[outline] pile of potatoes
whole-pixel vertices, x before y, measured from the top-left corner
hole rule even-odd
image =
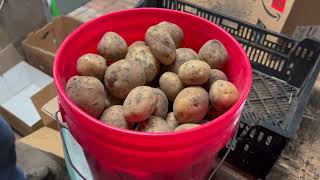
[[[239,93],[236,87],[230,82],[222,70],[228,60],[228,52],[222,43],[218,40],[208,40],[200,49],[198,53],[189,48],[180,48],[184,38],[184,34],[181,28],[175,24],[168,22],[162,22],[148,28],[145,37],[145,41],[137,41],[128,46],[125,40],[115,32],[106,32],[97,46],[97,54],[90,53],[82,55],[77,62],[77,75],[70,78],[66,86],[66,91],[71,100],[81,109],[92,116],[111,126],[145,132],[171,132],[184,130],[197,127],[213,119],[227,111],[239,99]]]

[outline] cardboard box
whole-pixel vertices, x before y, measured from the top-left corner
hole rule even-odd
[[[58,99],[57,96],[53,98],[41,107],[41,110],[43,114],[44,114],[46,118],[45,118],[47,126],[48,126],[57,130],[58,130],[57,124],[55,120],[55,114],[58,110],[59,111],[58,103]],[[58,117],[61,118],[61,116]]]
[[[53,82],[41,90],[37,93],[31,98],[34,105],[35,105],[36,109],[39,114],[44,125],[51,128],[56,129],[58,129],[57,126],[56,122],[52,119],[53,118],[43,111],[42,112],[42,107],[49,102],[50,102],[50,100],[57,96],[57,94],[55,86]]]
[[[4,67],[0,76],[0,113],[16,131],[22,135],[27,135],[39,128],[43,125],[41,121],[38,113],[30,98],[40,90],[52,82],[53,80],[51,77],[45,74],[21,60],[19,56],[12,57],[8,58],[3,58],[5,53],[0,53],[1,64],[6,64],[7,69],[6,71]],[[13,66],[12,62],[19,62]],[[15,59],[19,57],[19,60]]]
[[[49,75],[52,76],[53,72],[53,64],[56,52],[63,41],[73,30],[80,26],[82,22],[73,18],[65,16],[61,16],[56,18],[51,22],[39,30],[35,32],[31,32],[23,42],[22,41],[24,51],[27,59],[27,62]]]
[[[320,0],[310,0],[306,1],[294,0],[248,0],[244,2],[243,0],[212,0],[208,1],[196,0],[186,0],[188,1],[208,8],[213,9],[222,13],[236,18],[265,28],[272,31],[284,33],[290,36],[294,31],[296,26],[309,25],[320,25],[320,11],[318,10],[320,6]]]
[[[59,157],[64,158],[62,140],[59,132],[50,128],[46,127],[43,127],[29,135],[21,139],[18,141],[29,145],[40,150],[51,153]]]

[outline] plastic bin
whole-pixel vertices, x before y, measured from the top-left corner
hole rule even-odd
[[[111,13],[100,17],[85,24],[76,30],[64,41],[57,54],[54,66],[54,78],[58,93],[60,110],[63,120],[67,123],[71,133],[83,148],[94,175],[98,179],[137,179],[141,180],[192,179],[197,180],[204,179],[212,167],[218,152],[223,148],[233,135],[239,122],[240,115],[251,86],[252,71],[248,58],[240,44],[230,35],[219,27],[204,19],[190,14],[171,10],[150,8],[133,9]],[[143,40],[147,28],[162,21],[168,21],[178,24],[184,31],[185,36],[183,46],[193,48],[196,52],[208,39],[219,39],[225,46],[229,53],[229,63],[224,67],[230,81],[234,83],[240,92],[240,98],[233,107],[216,119],[200,127],[186,131],[173,133],[145,133],[119,129],[106,125],[80,110],[66,95],[65,86],[68,79],[76,73],[76,64],[78,57],[89,52],[96,53],[96,47],[103,34],[108,31],[114,31],[121,35],[130,44],[137,40]],[[190,28],[190,24],[197,24],[197,28]]]
[[[193,4],[182,0],[146,0],[139,4],[143,6],[166,8],[190,13],[204,18],[218,25],[234,36],[238,40],[245,50],[249,57],[253,70],[253,84],[242,115],[235,148],[228,156],[227,161],[259,178],[263,178],[267,175],[290,138],[294,136],[299,126],[304,110],[309,98],[320,68],[320,44],[317,40],[307,39],[300,42],[294,39],[236,19],[226,15]]]

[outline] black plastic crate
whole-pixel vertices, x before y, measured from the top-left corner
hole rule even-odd
[[[312,88],[314,84],[320,69],[320,44],[317,40],[307,39],[300,42],[294,39],[236,19],[231,17],[193,4],[182,0],[146,0],[140,2],[141,6],[174,9],[194,14],[204,18],[220,26],[234,36],[243,47],[250,59],[253,70],[253,82],[251,91],[247,100],[246,105],[242,114],[240,128],[237,135],[237,143],[234,150],[230,152],[227,161],[259,178],[265,178],[276,161],[289,139],[294,136],[298,128],[306,105],[310,96]]]

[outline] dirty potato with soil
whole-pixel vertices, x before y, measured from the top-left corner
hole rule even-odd
[[[223,80],[216,80],[211,86],[209,93],[210,101],[214,109],[219,112],[223,112],[229,109],[230,107],[234,105],[239,98],[239,93],[236,87],[231,83],[227,81]]]
[[[124,111],[124,115],[127,121],[132,122],[140,122],[145,120],[149,118],[153,113],[156,107],[157,103],[157,97],[154,91],[151,87],[145,86],[140,86],[133,89],[132,89],[126,98],[123,105]]]
[[[145,121],[140,124],[140,130],[144,132],[154,132],[152,133],[161,132],[172,132],[173,130],[167,123],[165,120],[160,117],[154,116],[152,116]]]
[[[94,77],[86,76],[74,76],[68,80],[66,87],[66,91],[71,100],[81,109],[85,111],[87,113],[96,118],[98,118],[104,109],[105,103],[105,92],[104,87],[100,80]]]
[[[174,131],[176,132],[190,129],[195,128],[200,126],[200,124],[188,123],[184,124],[183,124],[177,127],[176,127]]]
[[[138,46],[132,47],[129,51],[126,56],[126,60],[139,62],[142,67],[143,67],[145,74],[146,77],[146,81],[149,82],[153,80],[158,74],[160,70],[160,63],[152,53],[149,47],[147,46],[140,45]]]
[[[96,54],[90,53],[83,55],[78,59],[77,64],[77,71],[79,75],[84,76],[92,76],[98,78],[99,80],[103,80],[105,72],[108,66],[107,67],[106,60],[101,56]]]
[[[130,49],[134,48],[132,47],[146,46],[145,42],[143,41],[137,41],[133,42],[128,48],[128,51],[130,51]]]
[[[186,62],[180,66],[178,75],[183,84],[191,86],[194,86],[201,85],[207,82],[210,76],[210,66],[206,63],[202,61],[198,60],[191,60]]]
[[[162,22],[157,25],[155,25],[161,29],[163,29],[163,31],[167,31],[170,35],[172,38],[175,44],[175,47],[178,48],[179,48],[183,40],[184,34],[181,28],[175,24],[170,22],[165,21],[163,22]]]
[[[185,123],[196,123],[202,120],[205,116],[208,110],[209,102],[209,96],[207,91],[201,87],[197,86],[198,87],[188,87],[184,89],[179,93],[174,101],[173,108],[174,115],[178,122],[182,124]]]
[[[176,49],[176,58],[174,62],[168,67],[168,71],[170,71],[174,73],[178,74],[179,69],[181,65],[190,60],[192,60],[199,59],[199,58],[196,52],[193,50],[189,48],[178,48],[180,49]]]
[[[228,59],[228,53],[226,49],[222,43],[218,40],[209,40],[201,47],[198,54],[200,59],[206,62],[210,65],[211,69],[222,69],[223,67],[226,63]]]
[[[127,129],[129,128],[129,124],[126,120],[124,116],[123,107],[122,105],[115,105],[105,109],[100,118],[101,121],[111,126],[118,127],[118,128]]]
[[[156,26],[151,26],[147,31],[145,37],[145,41],[146,43],[150,48],[155,57],[163,64],[165,65],[169,65],[174,62],[176,55],[176,48],[175,43],[172,38],[170,34],[166,31],[164,31],[160,28]]]
[[[186,47],[183,30],[177,25],[171,22],[163,21],[148,28],[143,38],[131,43],[132,39],[127,40],[132,44],[128,47],[125,39],[115,32],[106,32],[101,39],[97,46],[98,54],[89,53],[83,55],[78,59],[76,67],[78,75],[74,76],[68,80],[66,87],[67,94],[73,102],[83,110],[108,125],[118,128],[153,133],[178,132],[198,127],[211,121],[224,113],[238,101],[240,94],[237,88],[229,81],[224,71],[228,61],[228,51],[218,39],[209,39],[201,46],[197,54],[193,49]]]
[[[171,112],[167,114],[166,121],[168,123],[169,127],[172,127],[170,128],[175,129],[179,124],[179,123],[176,119],[173,112]]]
[[[121,36],[114,32],[107,32],[102,38],[99,43],[97,47],[99,54],[104,57],[107,61],[111,61],[114,62],[125,58],[128,49],[126,41],[121,37]]]
[[[206,85],[207,90],[209,90],[211,86],[215,81],[219,80],[223,80],[228,81],[228,79],[226,75],[225,75],[223,71],[216,69],[211,69],[210,71],[210,75],[209,79],[206,84]]]
[[[132,89],[139,86],[143,86],[146,82],[146,79],[144,71],[142,66],[138,62],[134,61],[120,60],[110,65],[107,70],[105,74],[104,81],[106,88],[111,95],[117,98],[121,99],[125,99],[126,97]]]
[[[161,89],[167,96],[170,101],[174,101],[174,100],[178,94],[184,87],[184,86],[179,78],[177,74],[170,72],[164,72],[166,73],[162,74],[159,80],[159,84]]]
[[[155,94],[157,98],[157,100],[156,107],[153,114],[156,116],[163,117],[161,118],[166,118],[168,112],[168,108],[169,104],[166,94],[160,89],[158,88],[153,88]]]

